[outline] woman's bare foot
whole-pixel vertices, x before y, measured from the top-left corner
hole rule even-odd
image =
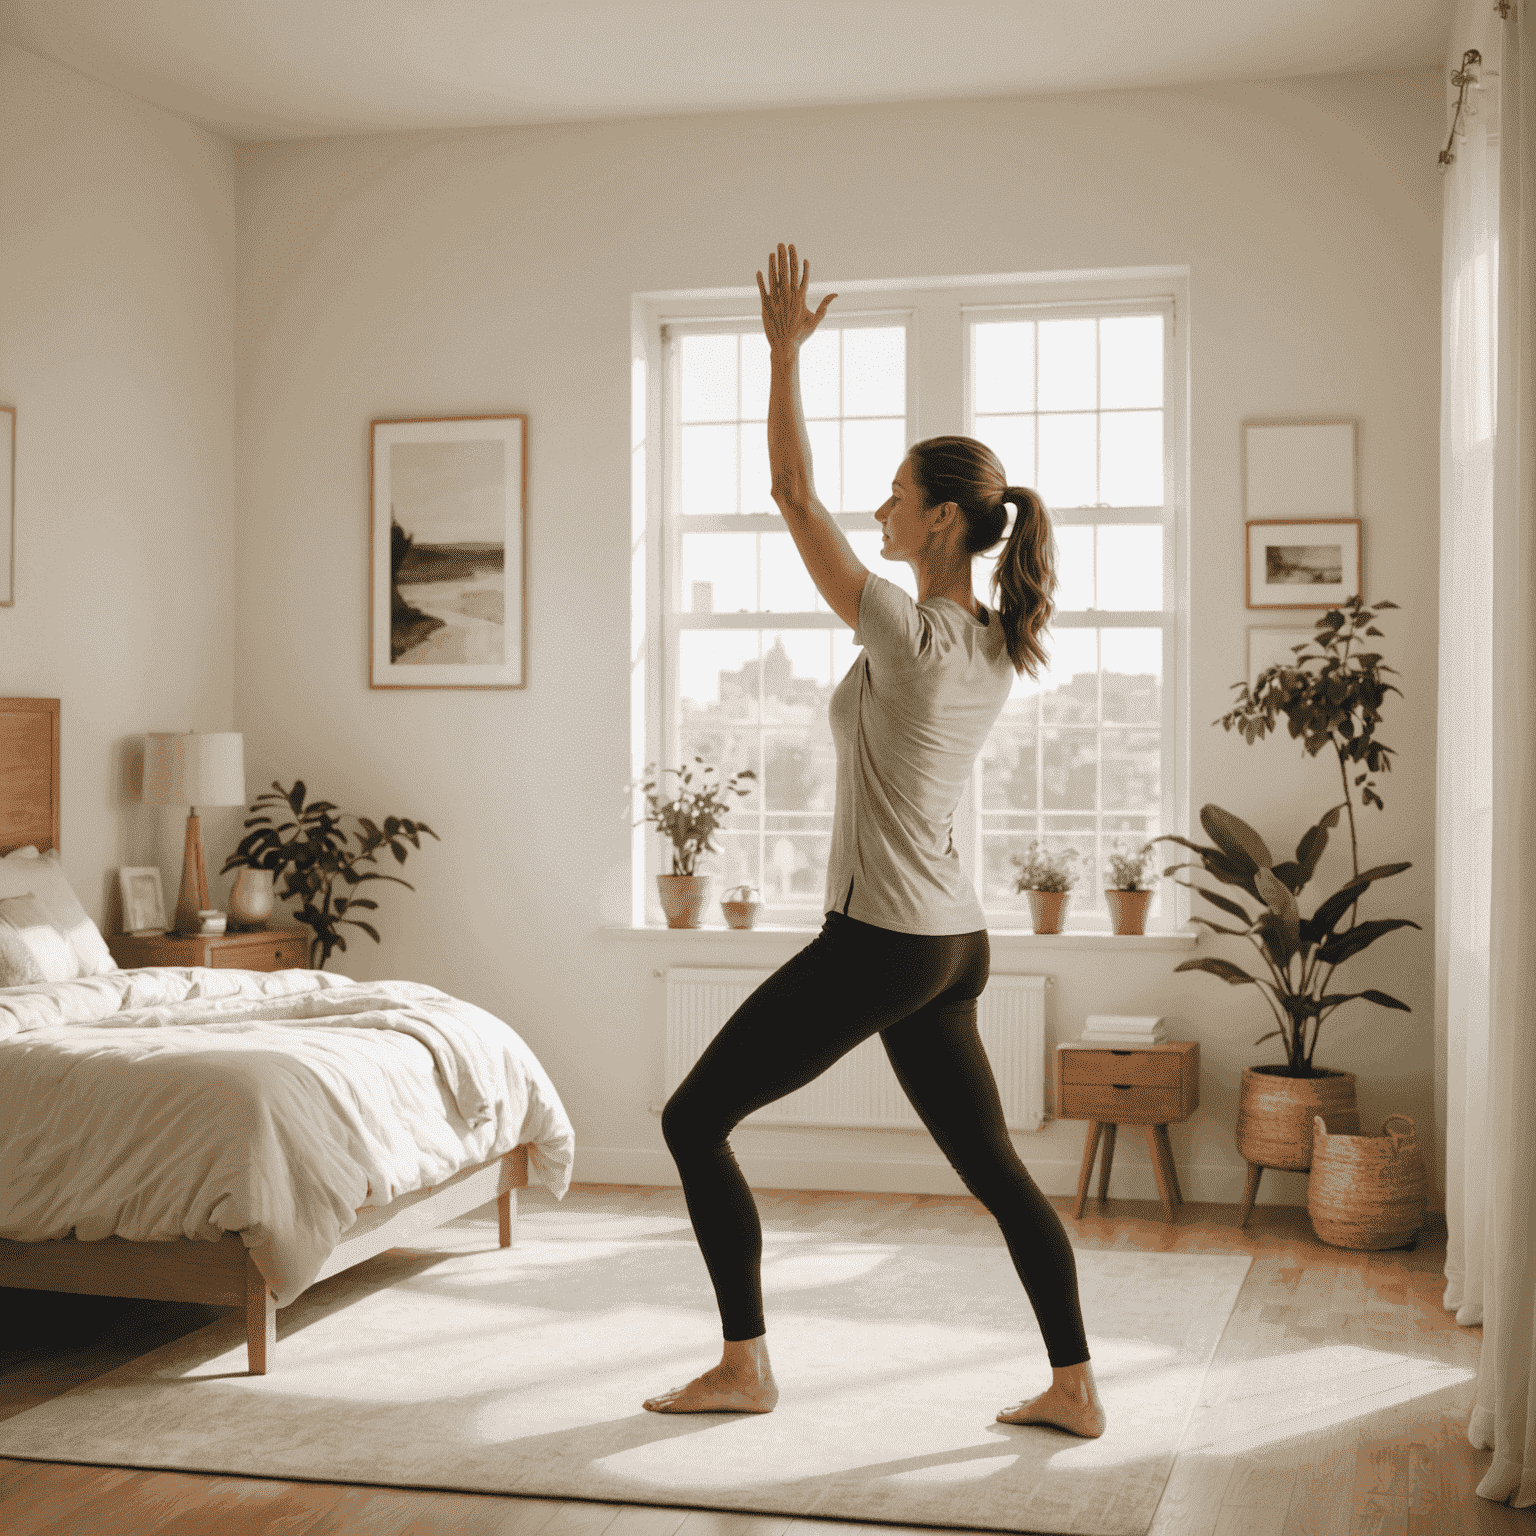
[[[1044,1393],[997,1413],[997,1422],[1020,1424],[1047,1424],[1087,1438],[1097,1438],[1103,1434],[1107,1424],[1107,1418],[1098,1394],[1089,1362],[1073,1366],[1053,1368],[1053,1383]]]
[[[779,1395],[769,1362],[765,1335],[746,1341],[725,1341],[721,1363],[683,1386],[645,1401],[643,1407],[649,1411],[669,1413],[713,1412],[768,1413],[775,1407]]]

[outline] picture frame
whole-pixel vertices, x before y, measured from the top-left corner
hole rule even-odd
[[[1241,423],[1243,511],[1245,521],[1281,518],[1350,519],[1360,516],[1358,452],[1358,422],[1351,418],[1320,418],[1312,419],[1253,419]]]
[[[0,606],[14,606],[15,524],[15,461],[17,410],[12,406],[0,405]]]
[[[1314,642],[1314,629],[1250,627],[1247,632],[1247,681],[1251,690],[1261,672],[1274,665],[1293,665],[1295,660],[1293,647]]]
[[[1362,591],[1362,527],[1360,519],[1288,519],[1257,520],[1246,523],[1246,606],[1250,609],[1299,609],[1336,607]]]
[[[158,866],[118,868],[118,878],[122,907],[122,930],[124,934],[163,934],[167,929],[167,924],[160,870]]]
[[[519,688],[526,685],[526,414],[510,413],[479,416],[387,418],[370,422],[370,611],[369,686],[373,688]]]

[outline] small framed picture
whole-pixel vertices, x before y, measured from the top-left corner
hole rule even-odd
[[[374,688],[517,688],[525,685],[526,615],[525,579],[526,415],[376,420],[371,425],[370,686]]]
[[[122,928],[125,934],[161,934],[167,930],[160,870],[157,866],[145,867],[121,867],[118,872],[123,915]]]
[[[1277,629],[1250,627],[1247,632],[1247,680],[1251,689],[1261,673],[1272,666],[1294,666],[1296,658],[1294,647],[1301,645],[1310,645],[1314,637],[1314,631],[1310,629]]]
[[[1361,592],[1361,520],[1272,519],[1247,522],[1247,607],[1251,609],[1298,609],[1335,607]]]

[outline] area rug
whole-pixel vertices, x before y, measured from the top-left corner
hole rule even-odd
[[[563,1205],[524,1212],[513,1250],[497,1249],[493,1207],[439,1229],[428,1248],[394,1250],[319,1285],[280,1313],[275,1368],[267,1377],[246,1376],[242,1314],[235,1313],[0,1425],[0,1456],[270,1477],[527,1495],[1004,1531],[1140,1536],[1148,1529],[1210,1361],[1251,1261],[1246,1257],[1079,1250],[1079,1285],[1094,1364],[1111,1427],[1094,1442],[1048,1428],[998,1425],[994,1412],[1050,1383],[1046,1352],[1001,1240],[978,1247],[896,1228],[903,1242],[857,1241],[816,1226],[765,1233],[764,1284],[780,1405],[772,1415],[650,1415],[641,1399],[687,1379],[718,1358],[718,1327],[706,1275],[678,1198],[626,1205],[577,1191]]]

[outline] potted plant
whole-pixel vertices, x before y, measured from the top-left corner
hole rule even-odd
[[[1022,856],[1014,855],[1012,860],[1017,872],[1014,892],[1027,894],[1034,933],[1060,934],[1070,892],[1076,881],[1075,861],[1078,856],[1075,850],[1067,849],[1055,854],[1037,840],[1032,840]]]
[[[720,903],[729,928],[748,929],[754,927],[762,903],[759,890],[749,884],[741,884],[729,889]]]
[[[1311,1166],[1313,1115],[1321,1114],[1330,1132],[1358,1131],[1354,1075],[1317,1066],[1314,1059],[1320,1028],[1340,1006],[1359,999],[1394,1010],[1410,1011],[1407,1004],[1379,990],[1336,991],[1335,969],[1388,932],[1420,925],[1407,918],[1358,919],[1358,906],[1373,884],[1412,867],[1404,861],[1360,870],[1352,788],[1366,805],[1384,806],[1372,775],[1389,771],[1392,749],[1375,739],[1385,695],[1398,690],[1382,675],[1394,671],[1361,642],[1382,635],[1373,620],[1393,603],[1367,605],[1357,599],[1318,618],[1313,642],[1295,648],[1295,663],[1267,668],[1250,688],[1242,682],[1238,704],[1218,722],[1254,743],[1284,718],[1311,756],[1331,746],[1339,764],[1344,798],[1303,835],[1292,859],[1276,861],[1255,829],[1214,804],[1203,807],[1200,821],[1215,846],[1202,846],[1180,837],[1161,837],[1192,850],[1198,859],[1166,870],[1197,869],[1256,903],[1256,907],[1189,881],[1181,881],[1240,927],[1194,918],[1211,932],[1248,941],[1263,966],[1257,976],[1224,959],[1209,956],[1181,963],[1176,970],[1202,970],[1236,986],[1253,985],[1265,999],[1277,1026],[1254,1043],[1281,1038],[1285,1063],[1248,1067],[1243,1074],[1237,1129],[1238,1148],[1250,1166],[1242,1219],[1247,1220],[1263,1166],[1304,1170]],[[1350,828],[1351,877],[1303,917],[1297,899],[1308,885],[1342,812]]]
[[[1113,933],[1117,935],[1139,935],[1144,933],[1146,913],[1152,894],[1148,881],[1148,868],[1154,851],[1149,841],[1133,853],[1127,853],[1117,846],[1108,854],[1107,863],[1109,883],[1104,892],[1110,915]]]
[[[698,928],[707,897],[709,877],[696,874],[696,863],[700,853],[717,851],[712,837],[730,808],[725,795],[747,796],[752,789],[737,787],[742,780],[756,780],[752,770],[737,771],[726,783],[711,782],[716,770],[696,755],[693,760],[699,772],[688,766],[655,774],[650,764],[646,771],[652,775],[642,786],[648,808],[639,821],[651,822],[672,843],[672,873],[656,876],[661,903],[670,928]],[[663,799],[662,779],[669,773],[679,778],[676,792],[671,799]]]
[[[406,861],[409,846],[420,849],[419,835],[438,836],[426,823],[390,816],[379,823],[344,812],[328,800],[306,802],[306,784],[297,780],[289,790],[273,780],[272,789],[256,799],[244,827],[251,830],[224,864],[221,873],[233,869],[265,871],[269,880],[286,879],[279,897],[300,902],[294,917],[315,932],[310,944],[310,962],[313,969],[324,969],[333,951],[346,951],[346,941],[339,931],[341,925],[357,926],[379,943],[380,935],[370,922],[347,915],[354,910],[377,910],[377,901],[351,894],[361,884],[385,879],[415,889],[400,877],[362,866],[377,864],[377,853],[386,846],[398,864]],[[273,816],[288,817],[276,823]]]

